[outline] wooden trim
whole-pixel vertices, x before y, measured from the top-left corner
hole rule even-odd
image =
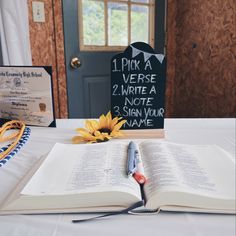
[[[124,139],[142,139],[159,138],[165,138],[165,130],[163,129],[137,129],[133,130],[122,130],[122,131],[124,134],[125,135],[120,138]]]
[[[101,2],[108,1],[106,2],[110,1],[108,2],[119,3],[123,3],[127,4],[127,3],[131,1],[129,0],[125,1],[121,0],[94,0],[92,1],[96,1],[100,2],[99,1]],[[149,0],[151,1],[148,3],[136,2],[132,2],[132,4],[137,5],[149,6],[153,4],[154,3],[152,2],[156,0]],[[80,1],[82,0],[78,0]]]
[[[79,35],[79,40],[78,45],[79,43],[80,51],[82,49],[84,44],[83,31],[83,19],[82,15],[83,17],[82,1],[83,0],[78,0],[78,23],[79,31],[78,29]]]
[[[80,50],[83,51],[122,51],[126,49],[128,47],[126,46],[104,46],[106,45],[102,46],[88,45],[81,45]]]
[[[63,23],[62,6],[62,2],[53,0],[52,2],[53,14],[53,21],[55,38],[54,43],[55,41],[56,71],[56,75],[58,82],[58,101],[59,113],[57,117],[56,118],[68,118],[67,95],[66,73],[65,64],[65,55],[64,42]]]
[[[155,33],[154,35],[155,29],[155,19],[154,21],[155,17],[155,1],[153,0],[151,0],[151,4],[152,3],[149,8],[148,15],[149,13],[149,41],[150,45],[154,48],[155,40]]]
[[[106,0],[104,0],[104,26],[105,42],[105,46],[108,47],[108,40],[109,42],[108,36],[109,38],[108,33],[108,1]]]
[[[127,6],[128,16],[128,28],[127,26],[128,34],[128,46],[131,42],[131,7],[130,0],[128,0]]]

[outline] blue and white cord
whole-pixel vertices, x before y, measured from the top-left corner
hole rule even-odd
[[[26,127],[21,138],[14,149],[7,155],[4,159],[0,160],[0,167],[1,167],[11,158],[15,155],[17,154],[17,153],[21,148],[27,141],[29,138],[31,131],[32,130],[28,127]],[[0,148],[0,153],[3,152],[8,149],[8,147],[12,144],[8,144],[7,146]]]

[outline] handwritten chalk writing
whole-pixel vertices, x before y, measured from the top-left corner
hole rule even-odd
[[[125,97],[124,104],[125,105],[138,106],[142,105],[140,106],[153,106],[153,105],[152,101],[155,99],[152,97],[139,97],[141,98],[137,97],[130,97],[132,98]]]
[[[120,107],[119,106],[115,106],[113,107],[114,115],[117,116],[121,116],[120,109]]]
[[[125,126],[130,127],[138,127],[138,128],[142,126],[151,127],[153,127],[154,126],[153,121],[152,119],[129,119],[131,120],[127,120],[124,126],[127,127]]]
[[[118,72],[122,70],[117,69],[117,60],[115,59],[112,61],[114,65],[114,70],[113,68],[112,72]]]
[[[128,117],[126,116],[133,117],[142,117],[142,108],[129,108],[126,106],[124,106],[122,110],[123,110],[122,115],[122,117]]]
[[[156,94],[156,86],[153,85],[150,90],[149,93],[150,94]]]
[[[130,71],[135,70],[140,70],[139,66],[140,62],[139,60],[131,59],[131,60],[126,58],[122,58],[121,61],[121,69],[122,71],[126,70]]]
[[[112,88],[113,88],[112,94],[113,96],[117,96],[122,95],[120,96],[127,95],[125,96],[130,95],[135,95],[140,94],[138,95],[143,95],[147,94],[147,87],[145,86],[138,86],[122,85],[120,87],[120,91],[119,89],[119,85],[115,84]]]
[[[121,88],[121,95],[134,95],[138,94],[143,95],[147,94],[147,87],[145,86],[129,86],[131,85],[126,86],[122,85]]]
[[[151,83],[153,84],[157,82],[156,79],[156,74],[149,74],[145,75],[141,73],[139,74],[127,74],[129,75],[122,74],[123,78],[123,80],[127,85],[127,83],[134,84]]]
[[[117,61],[115,58],[113,61],[112,60],[114,67],[112,70],[112,72],[126,71],[124,70],[131,71],[140,70],[139,63],[140,65],[140,61],[135,59],[133,59],[121,58],[121,66],[122,67],[118,68]]]
[[[144,70],[150,69],[151,71],[152,69],[152,68],[150,60],[148,60],[145,65]]]
[[[125,117],[129,116],[130,117],[142,117],[143,110],[141,109],[143,108],[130,108],[126,106],[122,107],[120,112],[120,108],[119,106],[115,106],[113,109],[115,113],[116,116],[120,116]]]
[[[111,110],[113,116],[120,116],[127,120],[123,127],[129,129],[142,128],[163,128],[164,116],[164,95],[166,71],[166,60],[162,63],[155,57],[147,57],[150,52],[145,50],[150,46],[140,42],[131,46],[121,54],[120,53],[113,58],[111,62]],[[140,52],[137,56],[133,51],[136,46]],[[144,51],[141,50],[143,47]]]
[[[145,119],[151,118],[154,117],[164,117],[164,108],[158,108],[160,109],[153,108],[147,107],[149,108],[143,107],[145,108],[134,108],[126,106],[125,106],[121,108],[118,106],[116,106],[113,108],[117,116],[118,115],[124,117],[142,117]]]
[[[143,111],[144,109],[145,119],[147,119],[149,117],[164,117],[164,108],[155,109],[151,108],[144,108]]]
[[[116,84],[114,86],[113,84],[113,88],[112,86],[113,90],[112,95],[115,96],[119,95],[118,94],[118,90],[117,92],[119,86]]]

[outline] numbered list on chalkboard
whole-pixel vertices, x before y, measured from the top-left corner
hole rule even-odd
[[[124,129],[160,129],[164,128],[164,116],[165,110],[164,106],[165,96],[166,68],[166,57],[162,54],[155,54],[154,50],[146,43],[139,42],[131,44],[123,53],[118,54],[112,58],[111,63],[111,110],[113,116],[122,117],[128,121],[124,125]]]

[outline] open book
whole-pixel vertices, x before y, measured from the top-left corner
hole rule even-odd
[[[172,211],[235,213],[235,163],[232,157],[222,149],[214,145],[184,145],[155,140],[138,141],[141,156],[147,181],[142,189],[133,177],[126,174],[128,141],[123,140],[98,144],[83,144],[79,145],[69,144],[56,144],[34,173],[29,173],[13,192],[6,199],[0,206],[0,214],[27,213],[97,212],[120,210],[129,206],[145,197],[145,208],[152,210],[158,209]]]

